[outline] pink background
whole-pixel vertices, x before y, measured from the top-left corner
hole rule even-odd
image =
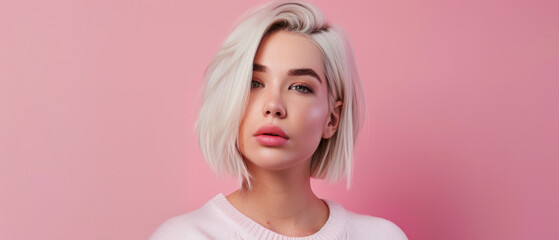
[[[192,131],[201,95],[201,79],[205,68],[232,27],[232,23],[247,9],[263,1],[99,1],[57,1],[0,1],[0,239],[146,239],[164,219],[196,209],[219,192],[228,193],[235,189],[237,183],[229,178],[216,178],[202,158]],[[390,219],[402,228],[410,239],[559,239],[556,223],[559,216],[559,126],[559,4],[555,1],[354,1],[315,1],[330,20],[344,27],[352,40],[367,99],[367,120],[358,142],[352,190],[346,192],[343,184],[329,185],[320,181],[314,183],[319,196],[337,201],[350,210]]]

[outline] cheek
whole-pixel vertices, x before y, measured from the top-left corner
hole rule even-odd
[[[239,147],[242,152],[244,152],[244,142],[248,140],[252,135],[250,132],[250,128],[249,126],[253,125],[256,112],[252,103],[252,97],[247,104],[244,115],[242,119],[241,125],[240,125],[238,134],[239,138]]]
[[[309,136],[309,137],[318,138],[317,141],[319,141],[322,135],[327,118],[328,114],[328,106],[322,103],[318,104],[314,103],[306,106],[299,105],[298,112],[298,120],[301,124],[301,129],[298,131],[302,133]]]
[[[325,123],[328,112],[326,106],[322,106],[320,107],[312,107],[308,112],[308,117],[307,115],[309,122],[315,123],[312,125],[320,126],[318,127],[323,127]]]

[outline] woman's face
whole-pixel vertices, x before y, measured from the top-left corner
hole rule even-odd
[[[284,31],[277,31],[267,36],[261,43],[254,60],[253,75],[248,105],[240,127],[240,149],[244,156],[251,164],[263,169],[272,170],[280,170],[304,164],[310,165],[310,159],[317,148],[322,137],[328,138],[332,136],[337,126],[338,118],[338,113],[331,114],[329,105],[327,84],[324,74],[321,52],[310,40],[301,35]]]

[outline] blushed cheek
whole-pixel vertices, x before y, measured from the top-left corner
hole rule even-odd
[[[316,106],[308,108],[306,115],[307,115],[305,121],[305,129],[303,129],[303,132],[308,132],[306,133],[310,136],[322,136],[323,129],[326,123],[327,115],[328,115],[328,111],[326,106]]]

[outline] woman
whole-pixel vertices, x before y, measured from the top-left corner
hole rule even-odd
[[[207,70],[204,97],[197,124],[197,133],[202,151],[210,166],[218,172],[227,172],[238,177],[241,183],[240,189],[226,196],[219,194],[198,210],[169,220],[159,227],[151,239],[288,239],[293,238],[300,239],[406,239],[405,234],[395,225],[384,219],[352,213],[332,201],[318,199],[310,187],[310,177],[323,178],[333,181],[345,176],[349,185],[354,142],[359,126],[359,81],[349,45],[339,30],[328,25],[318,10],[309,3],[298,2],[273,2],[254,10],[239,24],[226,41]]]

